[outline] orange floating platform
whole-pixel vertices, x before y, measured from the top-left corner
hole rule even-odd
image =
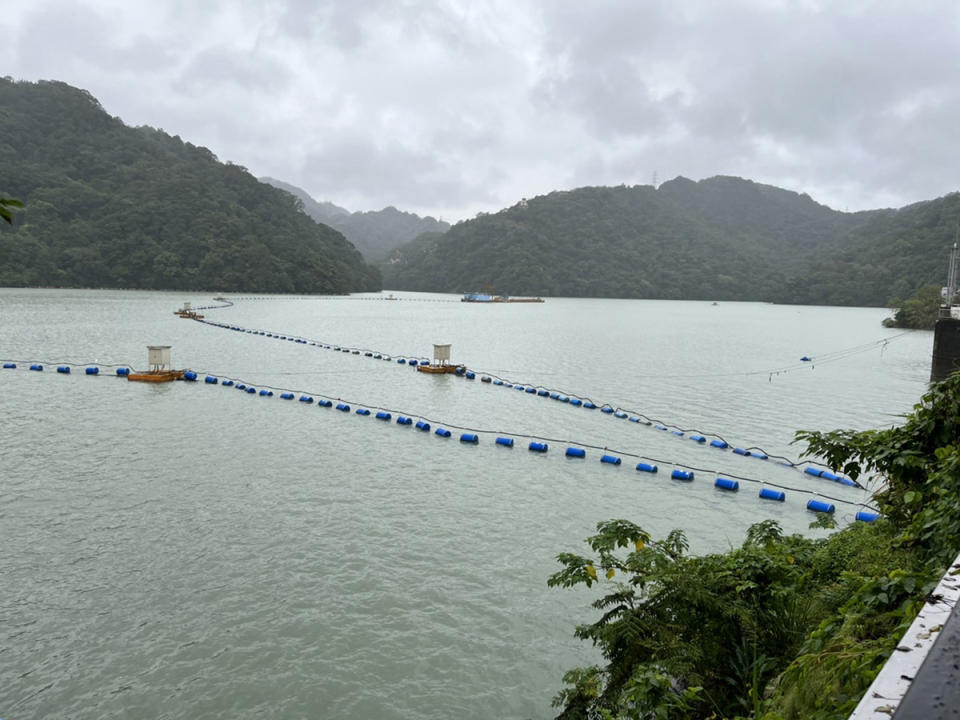
[[[147,382],[156,383],[169,382],[182,379],[184,375],[185,371],[181,370],[172,370],[168,371],[153,371],[137,373],[131,373],[127,375],[127,380],[132,381]]]

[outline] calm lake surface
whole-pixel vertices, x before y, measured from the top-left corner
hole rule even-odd
[[[565,669],[597,660],[593,649],[573,639],[574,625],[596,617],[589,604],[597,593],[546,588],[560,551],[580,551],[599,520],[627,517],[659,537],[678,526],[687,532],[693,552],[721,551],[741,542],[750,523],[773,517],[789,532],[809,532],[808,495],[792,490],[784,503],[763,502],[747,481],[735,495],[712,488],[716,473],[736,475],[832,495],[840,522],[849,522],[867,494],[767,461],[723,451],[636,422],[479,381],[484,374],[551,389],[794,460],[803,449],[791,443],[795,429],[873,428],[894,425],[922,396],[929,376],[932,333],[883,329],[884,310],[754,304],[548,298],[544,304],[476,305],[449,296],[402,293],[341,298],[234,298],[234,307],[204,311],[207,320],[309,340],[304,344],[182,320],[171,313],[183,304],[217,305],[205,294],[94,291],[0,290],[0,361],[18,363],[17,370],[0,370],[4,428],[0,448],[0,714],[1,718],[548,718]],[[172,345],[173,366],[200,371],[201,382],[150,385],[121,380],[105,367],[99,376],[55,373],[61,363],[146,366],[146,345]],[[484,431],[475,447],[397,424],[280,398],[280,389],[403,413],[439,425]],[[419,374],[406,365],[309,345],[309,341],[409,357],[430,357],[433,343],[452,343],[452,358],[477,370],[477,380]],[[594,448],[581,460],[564,457],[565,440],[622,454],[622,466],[601,464]],[[277,390],[272,398],[202,381],[207,373]],[[638,473],[628,452],[660,462],[658,475]],[[549,439],[548,454],[529,453],[521,434]],[[693,484],[669,480],[672,467],[697,467]],[[512,450],[494,445],[497,434],[518,438]],[[43,373],[26,370],[32,361],[46,364]]]

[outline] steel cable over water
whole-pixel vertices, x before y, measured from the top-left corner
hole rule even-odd
[[[390,421],[396,414],[398,424],[412,424],[412,418],[418,418],[417,427],[427,432],[435,425],[433,435],[449,439],[449,428],[462,432],[461,442],[476,443],[479,435],[498,436],[497,444],[512,447],[514,437],[530,441],[530,450],[546,454],[550,443],[561,444],[584,452],[567,453],[566,457],[585,458],[587,449],[601,452],[600,464],[620,465],[621,456],[657,464],[639,463],[636,470],[657,471],[660,464],[675,468],[672,477],[693,480],[696,473],[705,473],[714,477],[717,486],[735,489],[720,483],[723,478],[754,484],[761,487],[760,497],[771,497],[763,492],[764,487],[776,488],[785,492],[795,492],[870,511],[857,513],[856,519],[870,522],[876,519],[877,509],[867,502],[859,502],[806,489],[719,470],[665,460],[638,453],[562,438],[554,438],[526,433],[517,433],[495,429],[475,428],[442,422],[426,416],[307,390],[300,390],[247,382],[242,379],[209,372],[192,370],[185,373],[184,380],[195,383],[204,375],[204,384],[216,384],[240,389],[248,394],[260,397],[272,397],[274,392],[279,393],[282,400],[293,400],[298,394],[300,403],[312,405],[317,397],[327,400],[320,406],[330,408],[337,402],[336,409],[351,414],[370,416],[376,411],[375,419]],[[88,372],[96,367],[116,368],[116,377],[125,377],[123,370],[129,371],[129,365],[99,365],[95,363],[73,363],[62,362],[58,364],[73,367],[86,366],[88,376],[99,377],[99,373]],[[833,506],[810,499],[806,509],[833,514]],[[18,369],[13,361],[4,361],[3,369]],[[15,361],[24,365],[41,366],[38,361]],[[58,362],[47,362],[48,366]],[[499,441],[509,439],[509,443]]]
[[[590,396],[528,383],[519,383],[483,370],[465,370],[463,375],[472,380],[478,372],[483,375],[482,380],[488,382],[494,377],[502,386],[531,388],[541,396],[568,400],[572,397],[579,400],[578,404],[590,409],[599,408],[605,412],[663,430],[672,430],[675,434],[683,436],[703,436],[716,439],[724,445],[713,445],[723,449],[734,445],[719,434],[694,428],[685,428],[670,422],[651,417],[640,411],[594,401]],[[366,348],[344,346],[295,334],[285,334],[267,330],[246,328],[197,318],[198,322],[242,333],[260,335],[369,357],[390,360],[397,356],[399,362],[405,363],[411,358],[415,359],[409,364],[430,364],[429,360],[423,356],[400,353],[387,353]],[[909,334],[905,332],[891,337],[809,358],[805,356],[799,364],[768,370],[762,370],[740,373],[727,373],[699,376],[655,376],[660,377],[706,377],[767,375],[781,374],[796,369],[815,366],[816,361],[823,365],[880,347],[882,353],[890,341]],[[820,477],[837,482],[863,487],[858,482],[836,475],[831,468],[813,458],[792,459],[782,455],[768,453],[761,447],[753,445],[745,448],[733,447],[733,452],[766,460],[772,458],[794,467],[804,465],[817,466],[827,471]]]

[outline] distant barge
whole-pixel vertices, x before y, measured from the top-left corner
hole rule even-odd
[[[505,295],[497,296],[481,293],[465,293],[460,302],[487,303],[544,303],[543,299],[539,297],[533,298],[515,298]]]

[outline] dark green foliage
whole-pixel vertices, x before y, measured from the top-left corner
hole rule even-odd
[[[855,524],[822,540],[782,535],[777,524],[769,520],[751,527],[743,546],[723,554],[689,557],[682,534],[675,531],[663,542],[652,542],[644,530],[623,519],[601,523],[589,541],[591,556],[564,553],[557,557],[564,568],[549,579],[550,586],[604,585],[606,593],[593,603],[602,614],[596,622],[576,628],[577,637],[590,640],[602,650],[606,665],[572,671],[563,678],[569,686],[556,697],[564,718],[691,718],[746,717],[770,720],[846,719],[898,641],[960,545],[960,372],[933,388],[900,427],[879,431],[800,432],[812,452],[854,478],[877,473],[885,479],[885,489],[875,498],[884,517],[875,524]]]
[[[893,317],[884,320],[883,325],[887,327],[933,330],[940,313],[940,307],[943,302],[939,286],[933,285],[928,285],[919,289],[915,296],[902,303],[891,301],[890,305],[898,306]]]
[[[301,212],[295,197],[260,183],[241,167],[222,163],[208,150],[149,127],[130,128],[108,115],[90,94],[59,82],[28,83],[0,79],[0,165],[3,169],[4,190],[22,199],[25,205],[15,229],[0,235],[0,285],[146,288],[265,292],[334,293],[380,289],[380,276],[338,232],[316,223]]]
[[[784,302],[836,305],[883,305],[891,297],[912,297],[925,285],[935,284],[938,288],[946,283],[950,247],[954,242],[960,211],[960,193],[955,192],[938,199],[915,204],[896,210],[875,211],[868,214],[862,226],[844,238],[844,242],[819,260],[808,273],[791,279],[780,296],[773,299]]]
[[[0,218],[12,225],[13,221],[13,216],[11,208],[22,208],[24,203],[14,198],[8,198],[0,197]]]
[[[946,273],[946,251],[953,237],[953,222],[960,214],[957,195],[898,211],[884,210],[849,214],[833,211],[803,195],[733,177],[717,177],[698,182],[678,178],[659,186],[585,188],[546,195],[502,211],[455,225],[444,236],[431,236],[397,249],[381,267],[388,288],[458,292],[492,287],[498,293],[525,295],[741,300],[881,306],[893,293],[905,296]]]

